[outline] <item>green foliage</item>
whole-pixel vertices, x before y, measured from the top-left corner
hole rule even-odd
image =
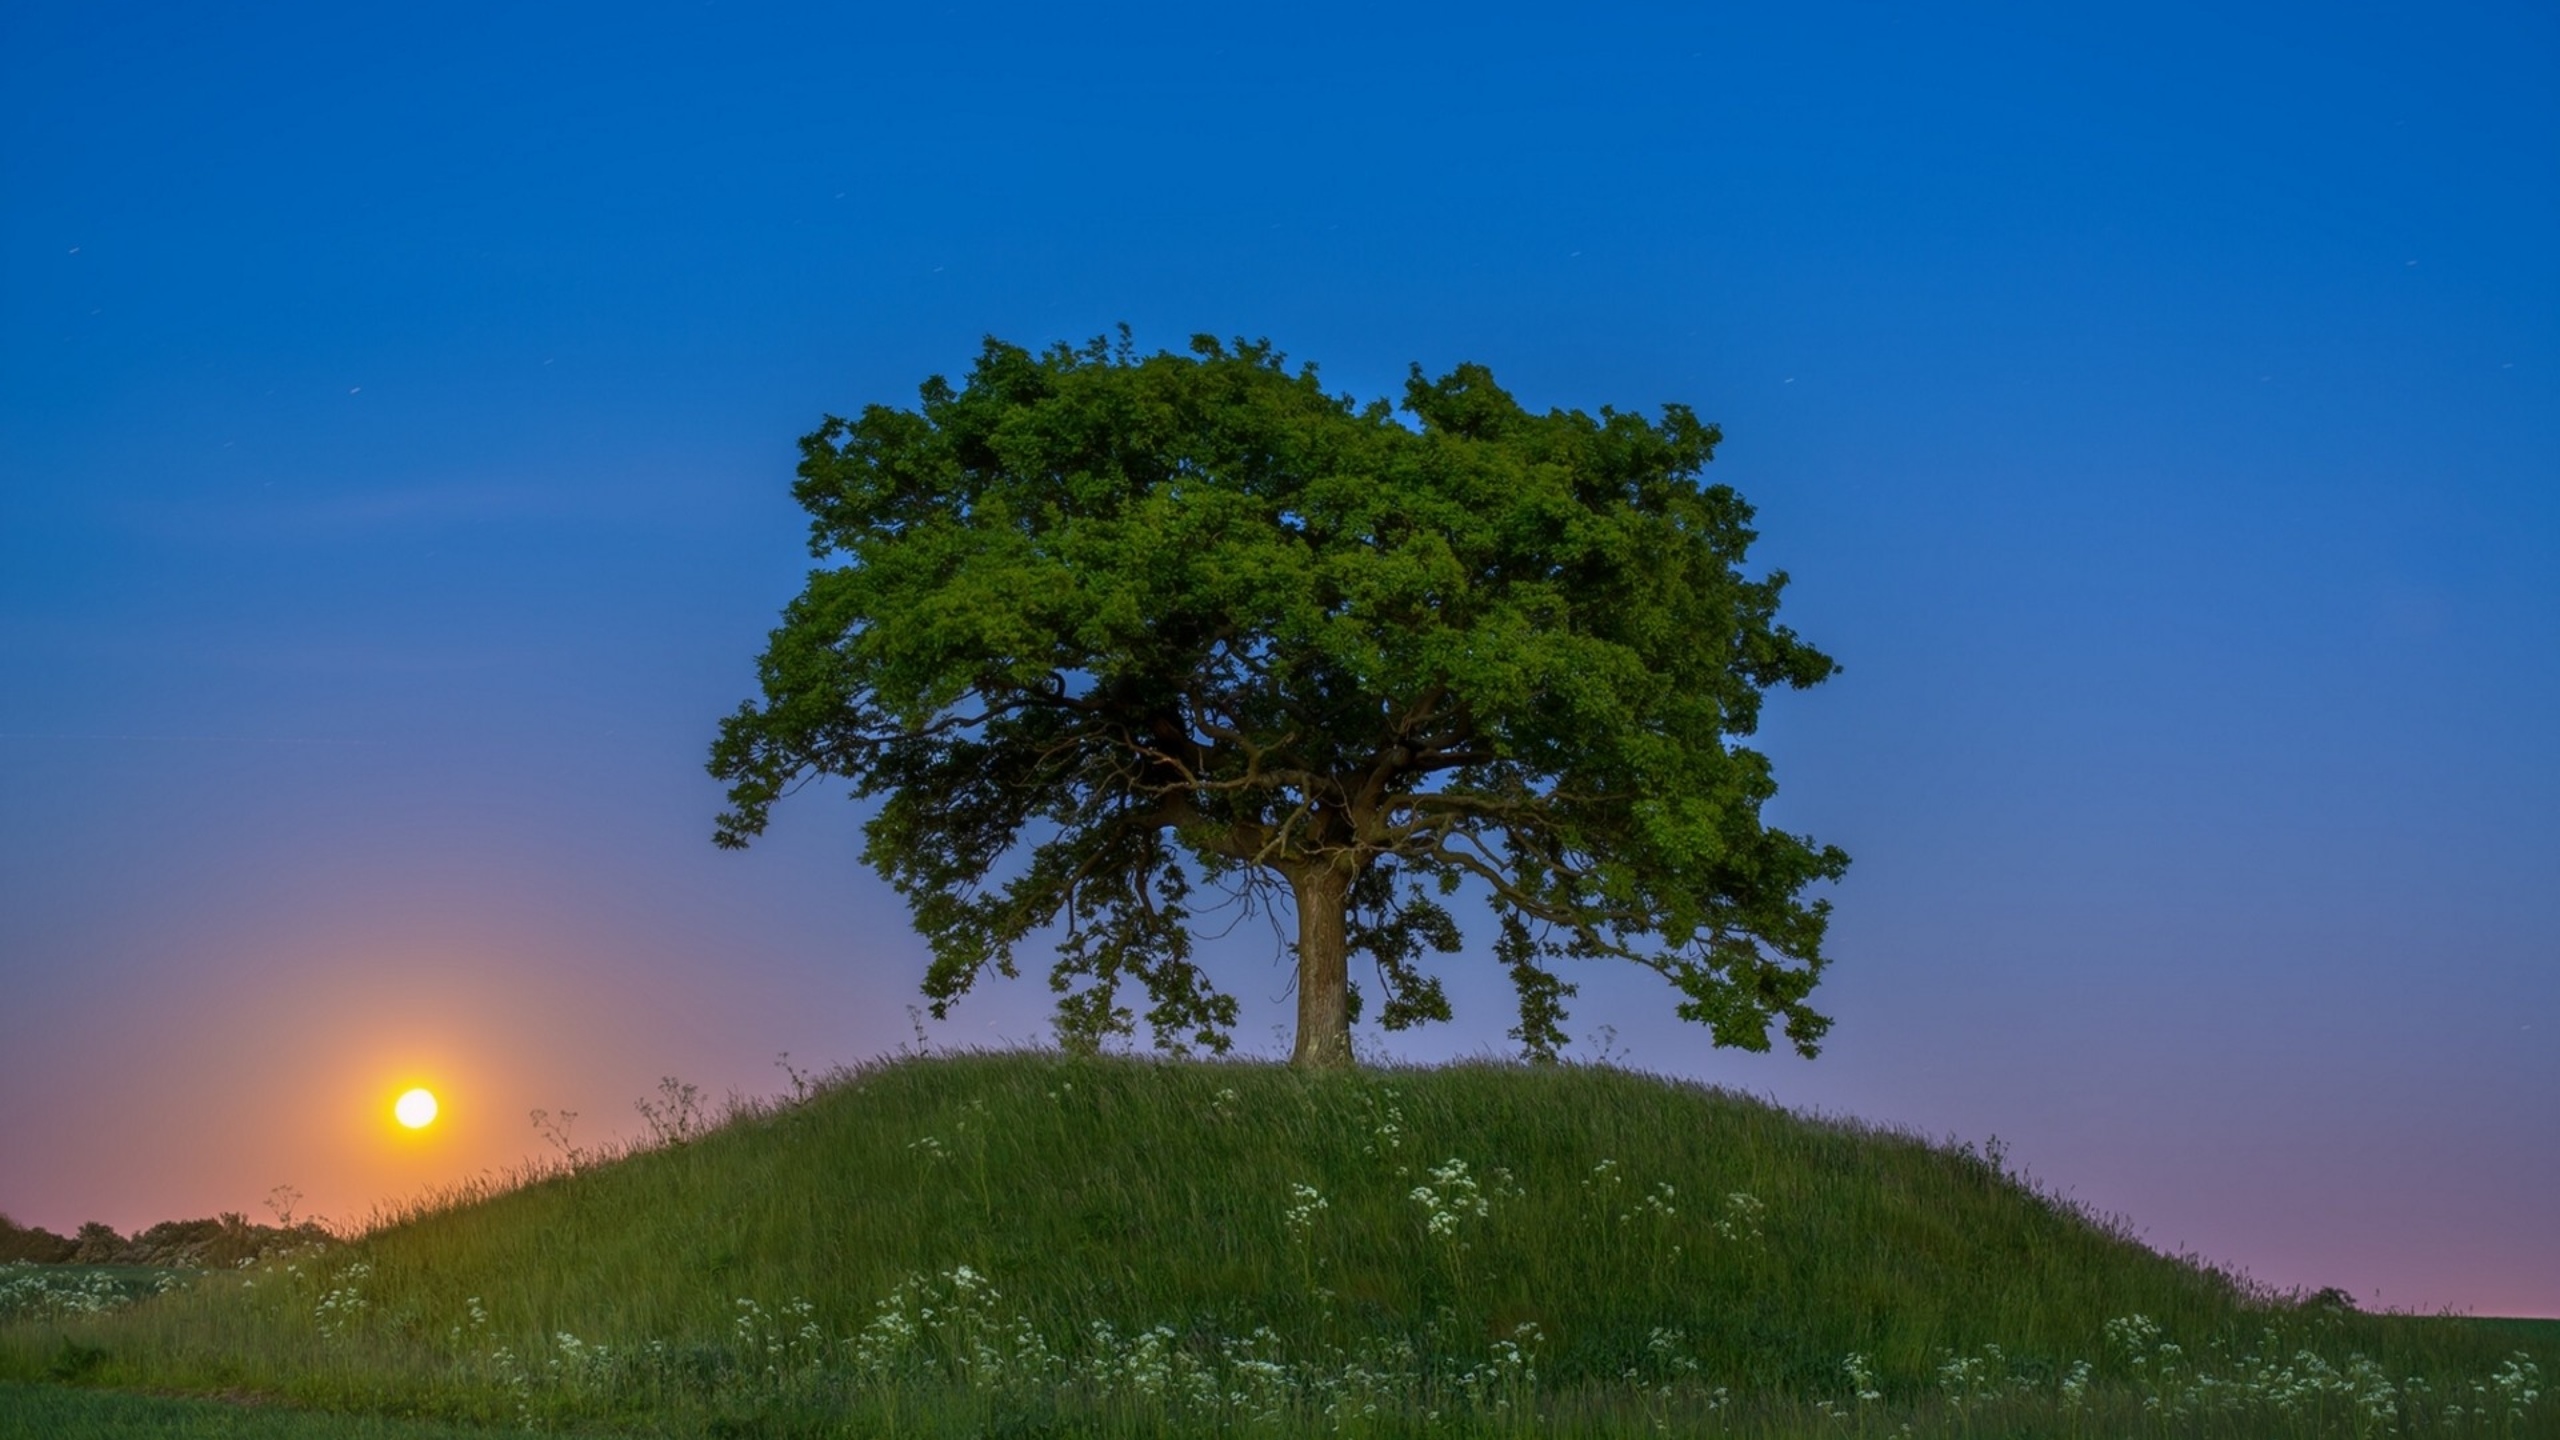
[[[1487,1067],[1316,1075],[1267,1066],[1001,1055],[900,1063],[674,1143],[411,1219],[342,1247],[271,1261],[114,1311],[0,1325],[0,1378],[39,1379],[70,1344],[99,1352],[85,1383],[262,1395],[301,1405],[512,1424],[675,1434],[1428,1434],[1853,1433],[2123,1435],[2529,1434],[2539,1369],[2560,1367],[2554,1336],[2302,1303],[2151,1252],[1970,1151],[1788,1114],[1741,1097],[1604,1069]]]
[[[23,1262],[50,1264],[70,1261],[79,1248],[78,1242],[40,1227],[23,1227],[4,1214],[0,1214],[0,1264]]]
[[[0,1266],[20,1262],[157,1269],[187,1269],[231,1266],[273,1251],[325,1243],[331,1238],[323,1226],[309,1221],[272,1226],[251,1222],[235,1211],[214,1217],[157,1223],[127,1238],[101,1221],[82,1224],[74,1237],[62,1237],[44,1229],[21,1227],[0,1215]]]
[[[1525,411],[1478,365],[1408,381],[1401,410],[1331,394],[1265,344],[1195,339],[1191,355],[1137,355],[1122,341],[1033,353],[990,339],[962,387],[931,378],[913,411],[874,406],[806,437],[797,489],[821,561],[759,662],[763,696],[724,722],[709,768],[732,787],[716,838],[732,847],[763,831],[774,802],[811,777],[838,776],[879,800],[864,857],[902,892],[934,950],[925,989],[939,1015],[989,969],[1011,976],[1028,937],[1062,925],[1051,978],[1071,1048],[1134,1028],[1119,987],[1139,981],[1158,1043],[1224,1050],[1236,1007],[1194,963],[1189,918],[1200,882],[1250,905],[1288,890],[1299,914],[1300,1059],[1348,1060],[1348,954],[1371,958],[1390,1029],[1447,1017],[1446,997],[1417,961],[1460,943],[1443,900],[1471,881],[1491,895],[1528,1053],[1551,1058],[1562,1039],[1560,958],[1624,957],[1658,970],[1719,1044],[1766,1049],[1773,1026],[1809,1055],[1828,1023],[1806,1001],[1822,967],[1826,905],[1802,892],[1844,872],[1844,854],[1760,823],[1775,783],[1751,736],[1766,687],[1815,685],[1836,666],[1774,619],[1785,576],[1744,574],[1752,510],[1728,487],[1698,483],[1720,435],[1677,404],[1660,415]]]
[[[247,1405],[228,1401],[128,1394],[0,1381],[0,1435],[58,1440],[490,1440],[502,1433],[485,1428],[341,1413],[302,1412],[272,1405]]]

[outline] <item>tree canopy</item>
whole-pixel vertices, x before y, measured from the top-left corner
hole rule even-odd
[[[1225,1049],[1238,1009],[1195,959],[1193,918],[1204,890],[1294,909],[1299,1064],[1344,1065],[1363,996],[1349,957],[1367,957],[1387,1029],[1449,1017],[1447,996],[1425,957],[1464,948],[1449,901],[1482,896],[1519,1003],[1513,1035],[1534,1057],[1564,1044],[1565,961],[1618,957],[1658,971],[1717,1044],[1765,1051],[1774,1029],[1809,1056],[1829,1023],[1807,1003],[1821,970],[1828,903],[1805,892],[1845,872],[1843,852],[1762,824],[1772,769],[1749,745],[1767,688],[1813,686],[1838,667],[1775,619],[1785,575],[1744,573],[1753,511],[1732,489],[1699,481],[1721,434],[1688,410],[1529,413],[1476,364],[1430,380],[1414,366],[1399,407],[1333,395],[1265,343],[1195,338],[1188,354],[1137,354],[1122,336],[1038,353],[989,338],[962,386],[928,378],[913,410],[874,405],[805,436],[795,496],[811,515],[812,572],[758,662],[763,695],[723,721],[709,768],[731,788],[715,839],[735,848],[763,831],[775,802],[811,778],[839,777],[875,800],[862,857],[902,893],[933,953],[923,988],[938,1016],[989,971],[1014,976],[1026,945],[1050,943],[1061,1037],[1085,1045],[1135,1030],[1131,981],[1157,1043]]]

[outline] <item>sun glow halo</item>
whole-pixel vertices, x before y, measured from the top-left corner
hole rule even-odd
[[[422,1129],[434,1121],[438,1112],[438,1102],[433,1093],[425,1088],[414,1088],[401,1095],[393,1106],[395,1116],[402,1126],[412,1129]]]

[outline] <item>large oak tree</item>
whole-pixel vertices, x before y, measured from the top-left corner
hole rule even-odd
[[[811,515],[815,569],[759,661],[763,698],[723,721],[709,768],[731,786],[717,841],[744,846],[782,795],[819,776],[877,800],[863,857],[903,894],[934,954],[923,986],[938,1016],[989,970],[1013,976],[1024,945],[1050,939],[1061,1035],[1087,1045],[1136,1026],[1122,991],[1134,979],[1158,1043],[1224,1049],[1237,1009],[1195,962],[1192,914],[1203,886],[1294,910],[1298,1064],[1343,1066],[1363,995],[1349,975],[1354,955],[1372,965],[1386,1027],[1448,1017],[1445,994],[1423,959],[1462,948],[1448,899],[1482,896],[1520,1002],[1514,1037],[1540,1057],[1564,1043],[1561,961],[1615,956],[1657,970],[1718,1044],[1765,1051],[1774,1028],[1808,1056],[1829,1022],[1806,1003],[1822,967],[1827,904],[1804,893],[1845,871],[1845,854],[1763,824],[1771,767],[1748,745],[1768,686],[1813,686],[1837,667],[1774,618],[1785,576],[1745,574],[1752,509],[1729,488],[1699,481],[1720,433],[1677,404],[1660,414],[1528,412],[1474,364],[1430,381],[1415,367],[1400,408],[1331,395],[1265,344],[1195,339],[1190,354],[1137,355],[1122,338],[1038,354],[989,339],[963,386],[928,379],[913,410],[874,406],[806,436],[795,495]]]

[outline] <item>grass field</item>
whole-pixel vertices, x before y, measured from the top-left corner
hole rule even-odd
[[[295,1411],[270,1404],[99,1391],[59,1385],[0,1381],[0,1436],[50,1440],[489,1440],[512,1432],[492,1428],[358,1414]]]
[[[213,1275],[126,1305],[25,1307],[0,1330],[1,1407],[56,1405],[97,1434],[302,1435],[314,1412],[526,1428],[692,1435],[1565,1434],[2259,1436],[2555,1433],[2541,1378],[2560,1365],[2560,1326],[2361,1314],[2260,1292],[2214,1269],[2158,1255],[2004,1170],[1998,1156],[1790,1114],[1748,1099],[1608,1069],[1475,1066],[1310,1077],[1274,1067],[998,1054],[900,1062],[699,1130],[681,1110],[661,1110],[663,1145],[623,1157],[567,1156],[560,1172],[490,1196],[451,1196],[351,1243]],[[94,1392],[141,1389],[272,1401],[205,1409]],[[126,1405],[172,1406],[165,1428],[117,1428]]]

